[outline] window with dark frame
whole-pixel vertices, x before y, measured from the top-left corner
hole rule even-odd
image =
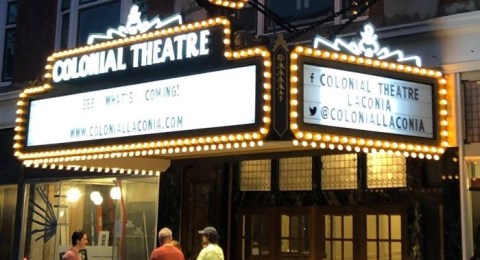
[[[127,21],[121,21],[121,8],[130,8],[132,3],[139,6],[140,11],[145,17],[147,9],[147,0],[135,0],[131,1],[127,0],[62,0],[59,8],[58,17],[57,40],[58,48],[62,49],[66,49],[85,45],[90,34],[95,33],[104,33],[110,28],[116,28]],[[94,19],[97,17],[102,17],[102,19]]]
[[[465,143],[476,143],[480,142],[480,81],[463,81],[464,89],[464,95],[465,117]]]
[[[1,82],[8,82],[12,80],[13,72],[13,61],[15,49],[15,38],[16,32],[15,30],[16,26],[18,3],[18,1],[7,1],[6,6],[6,15],[4,23],[3,32],[3,51],[1,71]]]

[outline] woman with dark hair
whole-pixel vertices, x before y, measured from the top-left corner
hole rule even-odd
[[[88,243],[88,239],[86,234],[82,231],[74,231],[71,237],[72,245],[72,246],[64,255],[62,259],[65,260],[82,260],[82,258],[80,252],[81,249],[85,248]]]

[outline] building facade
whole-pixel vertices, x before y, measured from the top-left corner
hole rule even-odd
[[[187,259],[195,259],[201,248],[198,230],[210,225],[216,227],[227,259],[470,259],[479,250],[478,181],[478,85],[479,75],[478,25],[480,4],[475,1],[369,1],[333,1],[319,3],[307,0],[286,2],[279,1],[170,1],[84,0],[57,1],[9,0],[0,2],[1,79],[0,98],[1,117],[0,206],[0,254],[9,259],[55,259],[69,246],[69,234],[76,229],[86,230],[90,240],[89,257],[108,257],[115,259],[146,258],[156,245],[156,231],[165,226],[172,228]],[[255,112],[254,128],[247,124],[194,129],[185,137],[174,132],[161,140],[130,136],[60,145],[48,141],[33,148],[23,145],[22,139],[32,134],[22,135],[23,119],[28,120],[31,128],[48,124],[56,127],[60,117],[39,117],[38,125],[22,116],[22,103],[128,85],[143,77],[159,80],[219,70],[213,58],[207,62],[190,60],[159,72],[152,69],[118,76],[120,84],[107,76],[77,83],[87,90],[71,89],[61,90],[69,86],[54,83],[52,92],[28,94],[48,82],[48,57],[74,57],[61,51],[71,49],[83,53],[90,34],[104,32],[128,21],[132,4],[136,4],[142,13],[142,19],[153,21],[157,14],[161,19],[180,13],[184,23],[201,28],[223,28],[225,49],[232,56],[218,65],[234,69],[248,67],[250,61],[266,70],[256,73],[264,75],[253,100],[263,108]],[[311,48],[316,34],[333,43],[335,37],[359,43],[366,22],[373,25],[380,44],[392,50],[402,50],[407,55],[418,55],[423,62],[420,67],[439,71],[445,79],[446,98],[435,97],[436,83],[420,83],[432,86],[432,115],[442,106],[446,112],[444,126],[437,115],[432,136],[438,143],[370,129],[321,128],[322,141],[308,143],[291,123],[295,121],[295,58],[304,54],[297,47]],[[367,66],[354,72],[417,82],[418,78],[395,72],[375,73],[384,69]],[[310,56],[304,59],[312,66],[331,66],[348,74],[356,66],[339,64],[332,59],[321,63]],[[419,144],[420,150],[390,147],[393,143],[404,141]],[[233,86],[235,81],[245,83],[234,75],[234,79],[215,76],[215,80]],[[209,39],[210,50],[223,50],[213,37]],[[214,104],[219,100],[205,92],[197,94]],[[222,109],[234,113],[228,104],[243,105],[232,98]],[[227,17],[228,22],[211,22],[207,19],[218,16]],[[130,146],[154,141],[153,148]],[[352,139],[365,139],[365,144],[351,145]],[[118,150],[114,153],[100,152],[101,147]],[[62,121],[66,125],[81,119],[76,118]],[[340,94],[328,98],[341,103]],[[243,110],[233,117],[239,118],[248,111]],[[199,107],[209,105],[190,101]],[[77,154],[69,157],[64,150]],[[437,140],[448,140],[446,146]],[[246,98],[238,92],[237,99]],[[82,104],[89,108],[93,103]]]

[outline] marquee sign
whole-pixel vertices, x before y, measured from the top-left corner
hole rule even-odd
[[[230,50],[230,21],[221,17],[182,25],[181,20],[175,17],[164,20],[140,21],[133,6],[131,13],[137,20],[103,34],[95,34],[91,45],[54,53],[48,59],[43,85],[26,88],[20,96],[14,148],[16,156],[30,164],[39,165],[60,162],[72,162],[100,158],[116,158],[145,155],[164,155],[259,146],[268,132],[270,121],[270,52],[263,47],[235,50]],[[110,39],[104,42],[92,43],[100,39]],[[140,33],[130,35],[133,30]],[[163,28],[160,24],[171,26]]]
[[[441,72],[420,67],[421,61],[418,56],[407,56],[398,50],[391,51],[387,48],[380,46],[372,26],[367,24],[359,42],[347,43],[339,38],[333,42],[317,36],[313,44],[319,48],[323,45],[330,50],[298,46],[291,53],[291,123],[290,127],[296,136],[295,144],[300,145],[361,152],[378,151],[424,158],[437,158],[448,147],[446,83]],[[398,62],[410,62],[416,65],[403,64]],[[340,49],[352,54],[341,53]],[[395,58],[395,62],[386,61]]]

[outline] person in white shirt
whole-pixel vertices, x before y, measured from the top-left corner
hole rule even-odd
[[[197,258],[197,260],[224,260],[224,256],[222,248],[218,245],[218,234],[215,228],[209,226],[202,230],[198,231],[198,233],[202,235],[202,243],[204,246]]]

